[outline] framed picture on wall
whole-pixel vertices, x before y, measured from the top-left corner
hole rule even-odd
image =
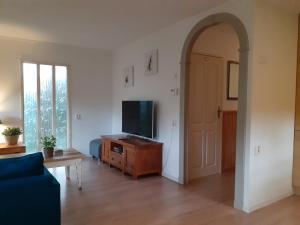
[[[144,62],[145,75],[154,75],[158,73],[158,49],[155,49],[145,54],[145,64]]]
[[[133,87],[134,85],[134,66],[129,66],[125,68],[124,67],[123,76],[124,87],[129,88],[129,87]]]
[[[228,61],[227,64],[227,99],[230,100],[238,100],[238,92],[239,74],[239,62],[233,61]]]

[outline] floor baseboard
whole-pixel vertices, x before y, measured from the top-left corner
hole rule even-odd
[[[245,212],[250,213],[259,209],[267,206],[271,204],[281,200],[285,198],[289,197],[293,195],[293,191],[292,190],[287,193],[280,195],[275,198],[271,199],[268,201],[253,205],[254,206],[247,207],[243,210],[245,210]]]

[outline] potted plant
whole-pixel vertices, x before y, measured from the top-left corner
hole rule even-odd
[[[21,135],[23,133],[21,129],[18,127],[9,127],[5,129],[2,133],[2,136],[3,134],[8,145],[16,145],[18,143],[19,135]]]
[[[53,157],[54,149],[56,145],[56,138],[52,135],[50,136],[46,136],[41,138],[41,143],[42,145],[45,158],[48,158]]]

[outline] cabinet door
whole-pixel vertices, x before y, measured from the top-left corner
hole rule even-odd
[[[125,166],[126,172],[131,173],[129,174],[134,174],[135,172],[135,163],[136,153],[134,148],[126,147],[125,148],[125,155],[126,153],[125,162]]]
[[[121,154],[114,152],[110,152],[109,155],[109,160],[110,164],[122,170],[123,170],[123,158],[122,154]]]

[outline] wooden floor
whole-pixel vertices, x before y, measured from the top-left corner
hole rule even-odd
[[[75,171],[71,169],[71,181],[66,181],[64,171],[62,168],[52,171],[61,184],[62,212],[62,225],[99,225],[103,224],[114,225],[190,225],[300,225],[300,198],[296,197],[291,197],[250,214],[246,214],[232,208],[233,190],[233,185],[234,181],[233,174],[226,174],[222,176],[217,175],[195,181],[187,186],[181,186],[164,178],[156,177],[150,177],[138,180],[133,180],[128,176],[124,176],[117,170],[102,164],[98,165],[96,161],[91,159],[84,160],[83,173],[83,191],[81,192],[77,189],[75,177]]]

